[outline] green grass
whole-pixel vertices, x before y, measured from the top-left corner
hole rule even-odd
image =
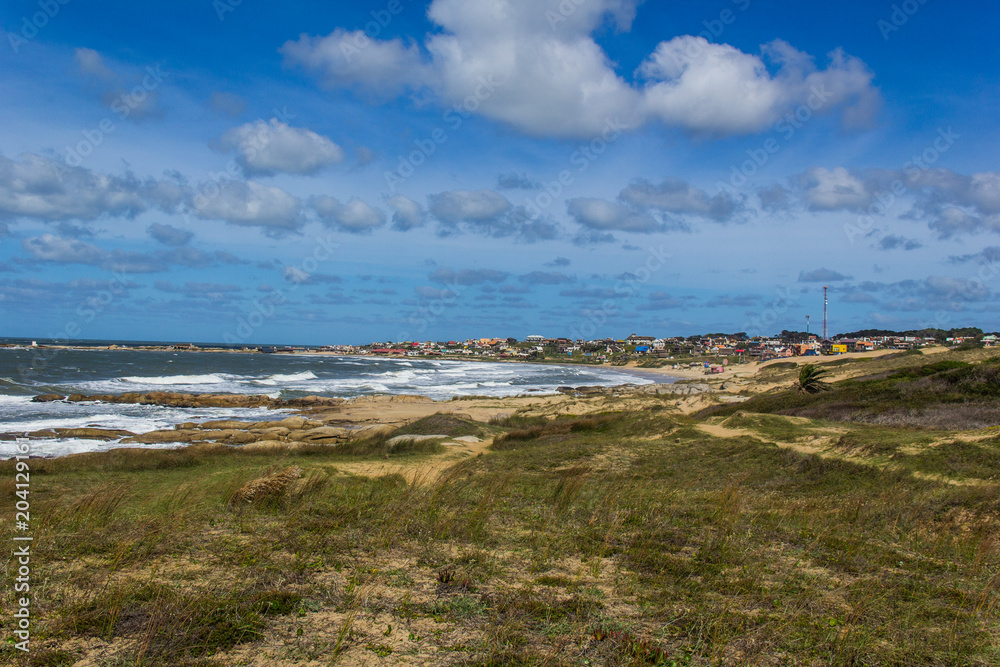
[[[791,388],[759,395],[737,405],[715,406],[706,410],[703,415],[731,415],[738,411],[792,415],[833,420],[904,426],[920,426],[940,429],[979,428],[1000,424],[1000,361],[999,357],[987,357],[974,364],[962,359],[961,355],[949,353],[949,357],[930,364],[922,363],[924,357],[913,355],[898,357],[887,369],[866,376],[843,380],[832,384],[829,391],[812,394],[798,392]]]
[[[100,641],[104,664],[236,665],[255,657],[278,664],[394,661],[481,665],[788,665],[997,665],[1000,475],[1000,439],[967,442],[942,431],[798,420],[746,411],[747,401],[723,423],[753,435],[718,439],[696,428],[700,420],[652,410],[627,410],[552,418],[520,414],[483,423],[438,414],[408,427],[426,432],[498,434],[488,455],[459,461],[432,484],[412,484],[399,475],[365,476],[338,473],[346,463],[370,462],[375,470],[386,454],[405,454],[415,461],[436,451],[386,451],[392,431],[369,435],[355,446],[320,447],[270,454],[216,446],[130,451],[32,462],[33,571],[38,664],[69,664]],[[248,481],[295,466],[304,473],[267,504],[233,507],[228,500]],[[872,382],[977,383],[971,367],[953,365]],[[811,455],[775,443],[807,443],[822,435],[830,445]],[[2,462],[0,479],[13,480],[11,462]],[[0,657],[12,660],[12,647],[4,645]]]

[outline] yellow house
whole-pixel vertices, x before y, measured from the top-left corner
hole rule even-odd
[[[847,345],[843,344],[835,343],[830,346],[827,353],[831,355],[846,354],[848,350]]]

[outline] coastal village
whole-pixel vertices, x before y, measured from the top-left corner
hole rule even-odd
[[[744,334],[714,334],[686,337],[660,337],[633,333],[626,337],[588,340],[530,335],[523,340],[512,338],[477,338],[458,341],[438,341],[374,342],[367,345],[328,345],[320,349],[327,352],[348,355],[431,357],[437,356],[490,358],[518,360],[558,360],[600,364],[642,361],[664,365],[669,361],[703,357],[714,360],[724,367],[731,360],[744,363],[799,356],[835,355],[888,349],[907,350],[942,344],[953,346],[971,343],[993,348],[999,342],[996,335],[973,331],[964,336],[890,334],[866,336],[846,336],[824,339],[814,334],[785,331],[778,335],[767,337],[749,337]],[[292,351],[292,348],[264,351]]]

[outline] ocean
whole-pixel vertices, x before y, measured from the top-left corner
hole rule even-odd
[[[228,419],[251,420],[280,419],[286,413],[279,410],[240,408],[178,408],[125,404],[83,403],[31,403],[31,397],[40,394],[112,394],[156,391],[206,393],[262,394],[285,399],[311,395],[349,397],[374,394],[400,394],[421,395],[440,400],[460,395],[502,396],[554,394],[559,386],[646,384],[653,382],[648,376],[604,368],[560,365],[295,354],[256,354],[137,350],[0,348],[0,459],[13,456],[17,436],[42,429],[91,427],[128,430],[136,434],[168,428],[178,423]],[[118,443],[66,438],[32,439],[32,454],[53,456],[125,446]]]

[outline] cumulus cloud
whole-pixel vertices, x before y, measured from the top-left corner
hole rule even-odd
[[[529,190],[539,190],[542,186],[541,181],[529,177],[523,173],[512,172],[498,175],[497,184],[498,188],[502,189]]]
[[[660,43],[653,54],[639,67],[638,73],[646,82],[642,103],[649,116],[671,125],[711,134],[747,134],[761,131],[778,122],[784,114],[799,105],[806,105],[817,114],[841,107],[871,110],[878,93],[870,86],[874,75],[863,62],[838,49],[830,53],[827,70],[818,69],[810,56],[779,40],[763,45],[760,56],[745,53],[729,45],[710,43],[704,37],[685,35]],[[857,124],[862,120],[855,111],[851,124]],[[771,74],[768,64],[776,71]]]
[[[464,230],[493,237],[513,237],[520,241],[528,243],[555,238],[559,232],[558,225],[546,218],[529,216],[523,207],[515,207],[502,195],[490,189],[481,189],[476,191],[460,190],[442,192],[428,196],[429,211],[440,224],[439,233],[448,236]]]
[[[75,239],[60,237],[50,234],[43,234],[38,237],[25,238],[22,242],[22,247],[35,259],[40,261],[69,264],[80,264],[96,266],[106,270],[124,273],[153,273],[165,270],[168,267],[164,257],[160,256],[120,250],[107,251],[91,244]]]
[[[349,88],[378,99],[386,99],[410,89],[415,89],[431,84],[434,77],[433,72],[423,61],[418,47],[414,44],[406,44],[400,39],[386,41],[372,40],[361,30],[350,31],[338,28],[325,37],[312,37],[304,34],[296,41],[286,42],[279,50],[287,63],[300,66],[318,78],[326,88]]]
[[[220,144],[224,150],[234,151],[241,166],[247,175],[271,175],[275,173],[314,174],[326,168],[344,161],[345,157],[343,149],[326,137],[304,128],[293,128],[273,117],[270,121],[259,120],[231,129],[222,136]]]
[[[1000,247],[994,246],[989,246],[978,252],[959,256],[953,256],[948,259],[952,263],[964,263],[974,261],[991,265],[1000,263]]]
[[[62,263],[98,264],[106,258],[107,252],[91,244],[75,239],[69,239],[48,234],[44,234],[38,237],[24,239],[21,246],[38,260]]]
[[[872,204],[875,194],[870,187],[872,181],[866,182],[843,167],[838,167],[832,170],[818,167],[809,170],[795,179],[802,198],[811,210],[818,211],[844,210],[851,211],[862,211]]]
[[[444,225],[454,227],[461,223],[483,224],[497,221],[503,214],[507,213],[512,209],[512,205],[506,198],[492,190],[482,189],[477,191],[457,190],[431,195],[429,199],[431,213]]]
[[[309,204],[323,222],[340,230],[350,233],[364,233],[369,232],[385,224],[386,218],[385,212],[380,209],[373,208],[361,199],[354,197],[342,204],[338,199],[326,195],[310,197]]]
[[[875,169],[851,171],[843,167],[828,168],[814,167],[791,177],[788,189],[779,184],[757,191],[764,210],[788,209],[796,202],[813,211],[846,211],[871,216],[885,215],[896,205],[901,218],[924,221],[939,238],[956,238],[964,235],[985,232],[1000,233],[1000,172],[981,172],[967,175],[940,168],[929,169],[908,165],[904,169],[891,170]],[[952,136],[950,129],[942,132],[941,140]]]
[[[743,203],[726,193],[721,193],[711,196],[704,191],[676,178],[667,178],[658,185],[644,179],[638,179],[621,191],[618,199],[641,210],[654,209],[673,214],[698,216],[718,222],[726,222],[732,220],[735,214],[741,207]]]
[[[849,280],[852,277],[826,268],[821,268],[807,272],[800,272],[799,282],[837,282]]]
[[[386,200],[386,204],[394,211],[392,219],[393,223],[392,228],[398,231],[408,231],[417,227],[421,227],[426,223],[427,213],[420,204],[402,195],[396,195]]]
[[[89,221],[106,216],[132,217],[154,207],[171,213],[182,200],[183,194],[174,184],[167,182],[143,181],[130,174],[120,176],[104,175],[82,167],[71,167],[48,158],[32,154],[22,154],[15,160],[0,155],[0,217],[24,217],[47,221],[60,221],[74,219]]]
[[[204,190],[217,196],[197,196],[193,198],[194,211],[200,218],[221,220],[235,225],[260,227],[272,233],[280,233],[299,229],[302,223],[301,203],[297,198],[277,187],[265,185],[256,182],[225,181]]]
[[[282,189],[253,182],[228,181],[203,183],[195,190],[178,178],[171,180],[141,179],[130,173],[121,176],[101,174],[82,167],[69,167],[48,158],[24,153],[16,161],[0,155],[0,218],[29,218],[55,223],[72,220],[91,221],[103,218],[131,218],[153,209],[169,213],[188,210],[201,219],[216,219],[239,225],[261,227],[273,233],[297,229],[302,223],[299,200]],[[153,226],[150,233],[163,242],[169,232],[164,226]],[[79,236],[88,231],[78,229],[73,234]],[[173,240],[180,240],[175,231]]]
[[[923,244],[916,240],[893,234],[881,238],[877,246],[882,250],[891,250],[900,249],[909,251],[921,248]]]
[[[616,230],[639,233],[650,233],[664,230],[666,226],[647,212],[636,211],[619,203],[592,198],[575,198],[567,201],[567,213],[581,225],[590,229],[602,232],[609,230]]]
[[[165,245],[172,246],[182,246],[187,244],[194,236],[193,232],[177,228],[167,224],[158,223],[154,223],[147,227],[147,231],[152,238]]]
[[[420,44],[369,38],[360,31],[338,28],[322,38],[304,35],[280,48],[286,64],[303,68],[329,89],[349,88],[381,100],[404,94],[429,95],[445,106],[463,103],[470,95],[476,98],[475,112],[533,135],[592,137],[607,129],[609,118],[628,128],[658,121],[692,131],[719,134],[757,132],[774,123],[797,105],[812,103],[815,114],[845,107],[854,125],[877,106],[878,92],[871,86],[872,74],[864,63],[839,51],[831,52],[826,69],[818,69],[809,56],[780,41],[767,44],[758,55],[744,53],[729,45],[709,43],[700,37],[682,36],[661,43],[628,81],[621,76],[593,35],[610,22],[620,30],[629,31],[639,0],[593,0],[573,4],[570,12],[562,0],[433,0],[427,15],[438,28]]]

